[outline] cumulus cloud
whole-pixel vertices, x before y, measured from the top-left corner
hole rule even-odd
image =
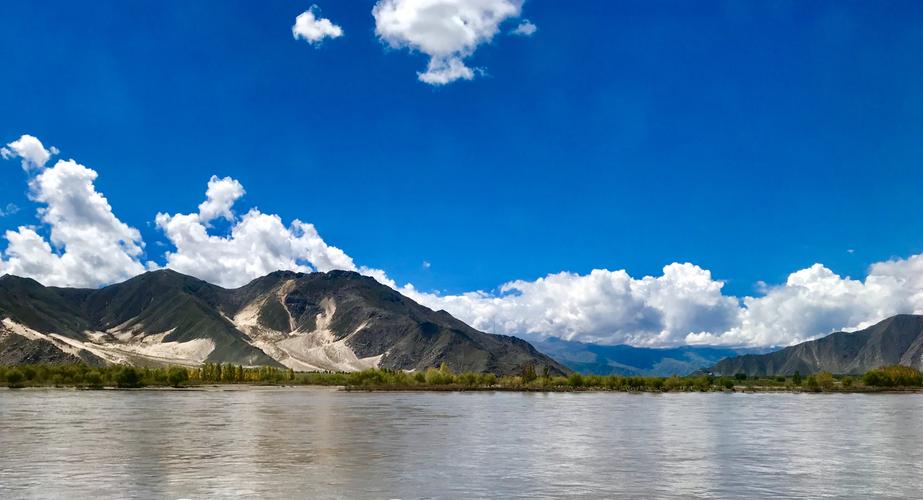
[[[286,226],[279,215],[263,213],[254,207],[237,219],[232,212],[233,203],[244,194],[243,186],[237,181],[228,177],[221,179],[213,176],[209,182],[205,200],[199,207],[199,213],[169,215],[165,213],[157,214],[155,222],[176,249],[166,253],[166,266],[180,272],[192,275],[213,283],[229,287],[240,286],[254,278],[282,269],[305,272],[337,269],[352,270],[359,269],[345,252],[328,244],[322,239],[313,225],[296,219]],[[214,235],[209,233],[207,222],[218,216],[225,217],[233,223],[228,235]]]
[[[712,279],[710,272],[692,264],[672,264],[665,267],[661,276],[634,279],[625,271],[594,270],[586,275],[567,273],[552,274],[534,281],[517,280],[501,285],[499,293],[473,292],[457,295],[441,295],[418,292],[409,285],[402,289],[406,294],[435,309],[444,309],[482,330],[517,335],[550,336],[589,342],[628,343],[639,345],[667,345],[680,343],[690,331],[723,331],[736,325],[739,310],[736,298],[721,295],[723,283]]]
[[[528,20],[523,20],[517,27],[510,32],[510,33],[514,35],[525,36],[527,37],[532,35],[538,30],[537,26]]]
[[[312,44],[316,44],[320,42],[325,38],[337,38],[343,36],[343,31],[341,27],[332,23],[328,18],[319,18],[316,14],[319,9],[313,4],[310,9],[298,15],[292,28],[292,34],[295,39],[301,38]]]
[[[498,33],[500,24],[506,20],[521,15],[522,0],[379,0],[373,8],[372,12],[376,25],[376,32],[382,41],[395,48],[406,48],[420,52],[430,57],[426,71],[418,74],[419,80],[432,85],[442,85],[461,79],[471,80],[476,72],[464,63],[464,59],[472,55],[478,46],[489,41]]]
[[[207,223],[219,217],[223,218],[229,221],[234,220],[234,214],[232,208],[235,202],[245,194],[245,190],[240,182],[229,177],[219,178],[213,175],[208,182],[206,194],[206,200],[199,205],[199,220],[203,223]]]
[[[16,230],[6,230],[5,235],[8,245],[0,262],[0,272],[31,277],[46,285],[93,287],[129,278],[144,271],[145,267],[139,262],[143,252],[143,243],[139,232],[116,218],[106,198],[95,189],[96,172],[72,160],[60,160],[51,168],[45,169],[41,154],[36,158],[36,148],[21,154],[32,154],[30,170],[38,170],[38,174],[29,181],[30,198],[41,205],[37,212],[40,220],[49,233],[49,240],[41,236],[35,227],[21,226]]]
[[[421,292],[408,285],[401,290],[416,300],[433,308],[444,309],[478,328],[492,332],[535,337],[553,336],[574,340],[612,344],[626,343],[641,346],[667,346],[689,344],[741,346],[783,346],[811,339],[837,331],[861,329],[890,316],[901,313],[923,314],[923,253],[906,258],[873,264],[864,280],[842,277],[819,263],[791,274],[784,284],[764,287],[760,295],[740,299],[721,294],[723,283],[712,278],[710,272],[691,264],[669,264],[658,277],[633,278],[624,271],[595,270],[586,275],[558,273],[533,281],[514,281],[502,285],[497,293],[473,292],[456,295],[441,295]]]
[[[0,155],[4,159],[8,159],[19,157],[21,160],[22,169],[26,171],[42,169],[51,157],[58,152],[56,148],[52,147],[48,149],[44,147],[40,140],[33,136],[25,134],[18,139],[7,144],[6,147],[0,148]]]

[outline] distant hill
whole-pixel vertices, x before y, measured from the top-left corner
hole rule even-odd
[[[658,376],[685,375],[713,365],[720,360],[729,357],[737,356],[742,351],[728,348],[688,346],[673,348],[642,348],[625,345],[601,345],[562,340],[552,337],[542,341],[533,342],[537,349],[556,359],[575,371],[586,374],[610,375],[614,374],[625,375]]]
[[[884,320],[869,328],[854,332],[838,332],[816,340],[806,342],[767,354],[759,355],[745,355],[722,360],[709,369],[712,373],[724,375],[743,373],[752,376],[781,375],[792,375],[797,371],[804,375],[821,371],[826,371],[837,374],[860,374],[881,366],[899,364],[919,369],[923,368],[923,315],[898,315]]]
[[[418,370],[445,364],[454,371],[492,372],[499,374],[518,373],[526,363],[541,371],[547,366],[551,374],[563,374],[570,371],[519,338],[481,333],[443,311],[433,311],[366,276],[346,271],[315,273],[274,272],[237,289],[225,289],[168,269],[143,274],[124,282],[99,289],[48,288],[31,279],[7,275],[0,277],[0,364],[83,361],[94,364],[120,363],[149,366],[173,364],[192,365],[211,362],[292,367],[296,370],[354,371],[372,367]]]

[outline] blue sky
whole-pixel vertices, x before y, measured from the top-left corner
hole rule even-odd
[[[759,280],[779,285],[793,272],[819,262],[841,276],[864,277],[871,263],[923,252],[919,195],[923,174],[923,3],[912,1],[850,2],[528,2],[464,61],[483,74],[438,87],[417,81],[427,55],[383,43],[376,34],[371,2],[317,1],[317,14],[340,25],[346,35],[314,45],[292,38],[292,23],[312,2],[41,2],[10,2],[3,6],[0,143],[29,133],[99,173],[95,188],[105,194],[119,219],[141,231],[147,260],[162,262],[170,243],[152,221],[158,212],[194,212],[211,174],[236,178],[247,190],[235,210],[250,208],[314,223],[326,242],[341,248],[363,265],[386,270],[397,282],[449,293],[492,289],[511,279],[532,280],[561,270],[584,274],[595,268],[624,269],[633,276],[656,275],[671,262],[693,262],[724,282],[726,295],[755,295]],[[13,162],[3,162],[0,207],[14,202],[22,210],[0,219],[0,230],[37,222],[24,174]],[[531,37],[509,35],[523,18],[539,27]]]

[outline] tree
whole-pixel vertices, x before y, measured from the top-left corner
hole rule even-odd
[[[178,388],[185,384],[189,380],[189,376],[188,372],[185,368],[179,367],[172,367],[168,370],[167,379],[168,383],[172,386]]]
[[[134,367],[124,367],[118,371],[115,377],[116,385],[121,388],[132,388],[141,387],[141,375]]]
[[[802,381],[802,376],[800,373],[800,371],[796,371],[793,376],[792,380],[794,385],[801,385]]]
[[[521,366],[521,376],[523,383],[527,384],[537,379],[537,375],[534,366],[532,363],[527,363]]]
[[[25,378],[21,371],[16,369],[12,369],[6,373],[6,380],[9,388],[19,388],[23,387],[22,383]]]
[[[834,377],[830,372],[822,371],[815,375],[816,382],[818,386],[825,390],[829,390],[833,388],[834,384]]]

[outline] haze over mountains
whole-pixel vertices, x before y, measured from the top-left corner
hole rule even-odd
[[[7,275],[0,277],[0,363],[60,362],[123,363],[142,365],[196,365],[207,362],[284,366],[299,370],[354,371],[372,367],[417,370],[445,364],[454,371],[517,373],[525,363],[558,375],[569,370],[520,339],[477,331],[443,311],[433,311],[366,276],[344,270],[321,273],[274,272],[237,289],[226,289],[168,269],[143,274],[124,282],[99,289],[49,288],[31,279]]]
[[[555,337],[551,337],[533,343],[537,349],[578,372],[598,375],[655,376],[686,375],[713,365],[720,360],[747,352],[753,352],[755,349],[735,349],[723,347],[695,346],[682,346],[670,348],[654,348],[636,347],[624,344],[614,345],[602,345],[563,340]],[[758,352],[766,352],[765,348]]]

